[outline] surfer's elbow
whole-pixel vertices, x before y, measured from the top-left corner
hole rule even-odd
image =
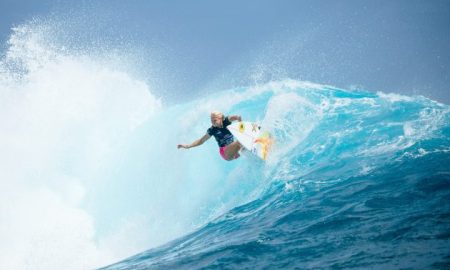
[[[242,119],[240,115],[234,115],[229,118],[231,122],[232,120],[232,122],[235,121],[242,121]]]

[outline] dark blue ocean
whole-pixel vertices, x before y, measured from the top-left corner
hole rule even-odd
[[[188,132],[202,134],[206,121],[197,121],[197,112],[205,111],[217,99],[225,100],[226,113],[241,114],[244,119],[257,121],[274,134],[276,142],[267,163],[248,155],[229,163],[220,160],[215,146],[205,149],[198,148],[181,153],[185,165],[179,182],[194,182],[199,178],[219,179],[224,191],[198,211],[207,211],[240,197],[241,202],[190,233],[161,246],[143,252],[103,269],[376,269],[449,269],[450,261],[450,107],[419,96],[410,97],[398,95],[343,89],[292,80],[271,82],[260,87],[244,87],[218,93],[209,97],[165,110],[157,119],[171,119],[180,114],[190,117]],[[160,172],[157,160],[152,160],[154,175],[163,181],[174,173]],[[140,136],[151,136],[153,127],[165,121],[155,120],[140,130]],[[171,125],[165,129],[178,131],[180,127]],[[186,184],[186,192],[196,193]],[[173,162],[180,162],[180,157],[173,156]]]

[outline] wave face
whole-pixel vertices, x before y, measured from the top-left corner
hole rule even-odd
[[[425,98],[343,89],[292,80],[272,82],[258,87],[244,87],[222,92],[199,100],[165,109],[137,132],[136,143],[146,137],[157,141],[149,148],[159,153],[148,158],[156,188],[177,190],[167,201],[178,203],[160,211],[175,211],[181,221],[189,216],[189,222],[209,220],[207,224],[180,238],[162,246],[139,254],[103,269],[224,269],[353,268],[443,268],[450,263],[450,202],[450,108]],[[232,114],[241,114],[245,120],[255,120],[274,134],[276,143],[266,164],[248,155],[236,161],[226,163],[219,158],[215,143],[208,142],[205,146],[187,151],[167,150],[178,142],[188,141],[203,135],[208,125],[208,112],[213,108]],[[173,188],[174,178],[181,187]]]

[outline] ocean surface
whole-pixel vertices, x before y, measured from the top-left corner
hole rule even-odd
[[[450,108],[420,96],[412,97],[389,94],[339,89],[329,86],[290,80],[269,83],[259,87],[244,87],[227,91],[165,110],[153,124],[149,123],[143,132],[148,135],[152,128],[179,114],[187,132],[200,134],[205,125],[198,117],[206,117],[208,104],[219,100],[227,113],[240,113],[244,119],[257,121],[272,132],[276,139],[276,143],[266,163],[247,155],[228,164],[199,149],[183,152],[185,169],[180,174],[180,182],[195,182],[197,178],[220,179],[218,183],[224,190],[205,205],[211,209],[239,198],[239,203],[191,233],[159,247],[154,248],[102,269],[344,269],[348,268],[367,269],[448,269],[450,262]],[[158,179],[163,182],[166,176],[154,162]],[[166,130],[179,129],[171,124]],[[186,187],[186,192],[196,192]],[[173,157],[174,161],[179,162],[179,158]]]

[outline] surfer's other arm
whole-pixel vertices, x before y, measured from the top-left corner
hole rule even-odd
[[[211,137],[209,134],[205,134],[204,136],[199,139],[198,139],[192,143],[188,145],[184,144],[178,144],[177,147],[178,149],[183,148],[187,149],[201,145]]]
[[[227,118],[231,121],[229,122],[238,121],[242,121],[242,119],[240,115],[233,115],[231,116],[230,116]]]

